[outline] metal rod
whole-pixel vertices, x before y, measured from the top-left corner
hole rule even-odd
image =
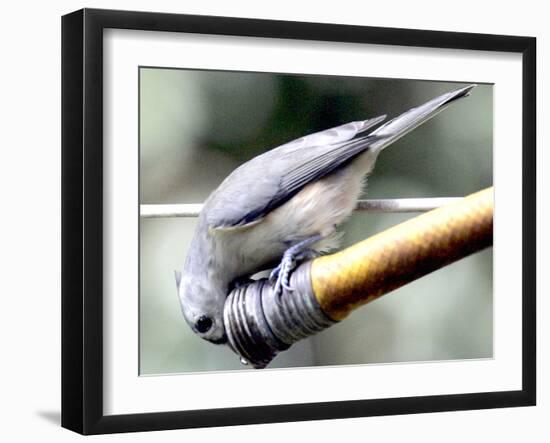
[[[145,218],[161,218],[184,217],[198,217],[203,205],[201,204],[142,204],[140,207],[140,217]]]
[[[355,210],[376,213],[400,213],[425,212],[457,201],[462,197],[441,197],[439,198],[416,198],[359,200]],[[162,218],[185,217],[198,217],[202,208],[203,204],[142,204],[140,207],[140,217],[145,218]]]

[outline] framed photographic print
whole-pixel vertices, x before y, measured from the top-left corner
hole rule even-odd
[[[535,49],[535,38],[216,17],[84,9],[62,17],[62,240],[62,426],[84,434],[107,433],[535,405],[535,351]]]

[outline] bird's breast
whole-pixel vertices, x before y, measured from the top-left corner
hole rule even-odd
[[[338,245],[333,235],[335,226],[341,223],[352,213],[362,189],[364,172],[364,165],[352,164],[306,186],[291,199],[269,213],[258,223],[251,226],[225,233],[219,237],[221,253],[232,262],[236,272],[247,274],[263,269],[268,265],[278,262],[285,250],[298,242],[317,234],[326,238],[313,248],[323,252]]]

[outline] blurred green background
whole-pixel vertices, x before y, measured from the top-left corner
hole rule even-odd
[[[391,118],[438,95],[465,85],[461,83],[365,78],[140,68],[140,200],[141,204],[201,203],[236,166],[264,151],[301,136],[351,121],[386,114]],[[493,350],[492,249],[488,249],[422,278],[356,311],[346,320],[311,338],[296,344],[273,361],[269,368],[480,358],[491,358]],[[455,104],[385,150],[380,156],[368,184],[368,198],[462,196],[492,185],[493,85],[477,85],[470,97]],[[195,336],[183,319],[177,296],[173,270],[181,268],[196,225],[193,218],[143,219],[140,224],[140,374],[145,375],[198,371],[247,369],[227,347],[213,345]],[[354,243],[417,214],[356,214],[341,229],[345,232],[343,246]]]

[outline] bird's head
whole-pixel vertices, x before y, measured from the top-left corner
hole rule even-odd
[[[226,291],[223,285],[217,286],[207,279],[202,279],[198,276],[189,276],[184,272],[175,271],[178,294],[183,315],[188,324],[195,333],[202,338],[215,344],[223,344],[227,342],[227,338],[223,321],[223,312],[226,296]]]

